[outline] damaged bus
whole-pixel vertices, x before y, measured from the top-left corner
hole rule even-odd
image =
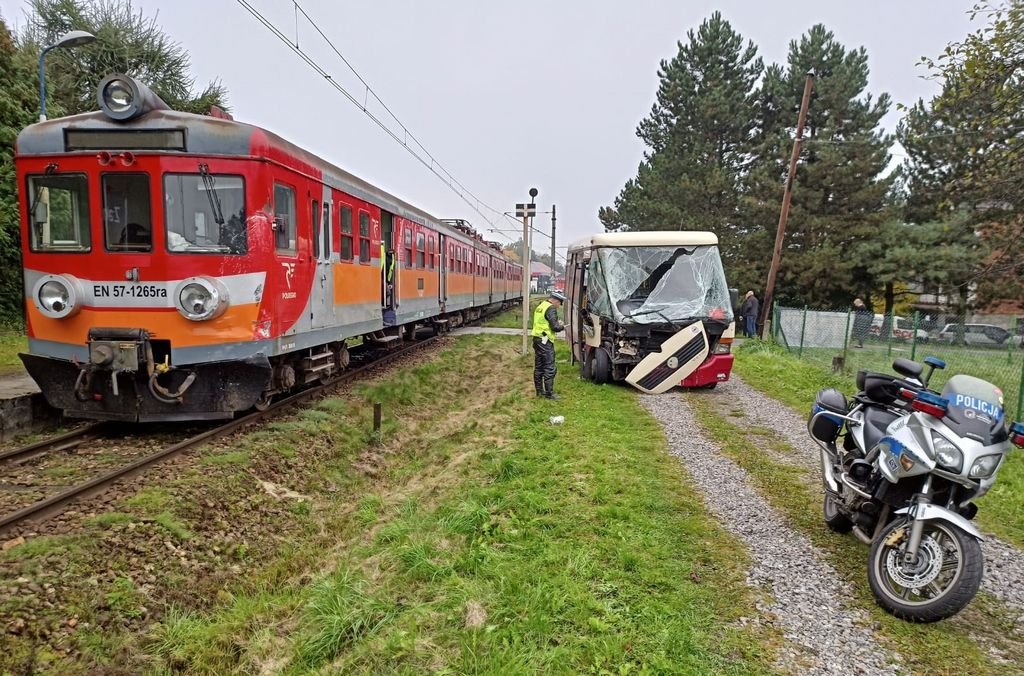
[[[736,291],[728,288],[715,234],[707,232],[652,231],[595,234],[568,247],[566,285],[566,336],[572,348],[572,359],[580,364],[582,377],[597,383],[624,380],[645,393],[663,393],[676,386],[712,388],[729,378],[734,359],[730,349],[735,333],[733,310],[737,299]]]

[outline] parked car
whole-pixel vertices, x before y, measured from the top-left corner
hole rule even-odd
[[[892,329],[892,335],[894,339],[904,341],[910,341],[914,339],[915,332],[913,320],[900,316],[894,316],[895,322]],[[880,314],[875,314],[869,332],[873,335],[880,338],[887,338],[883,331],[885,316]],[[918,342],[927,342],[931,337],[927,331],[919,327],[916,330],[916,337]]]
[[[1022,346],[1022,335],[1012,335],[1008,330],[998,326],[985,324],[954,324],[945,324],[941,331],[936,334],[935,338],[939,341],[954,344],[961,344],[985,347],[1004,346],[1008,343],[1017,347]]]

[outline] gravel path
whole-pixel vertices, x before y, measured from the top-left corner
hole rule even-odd
[[[816,481],[820,482],[820,457],[818,448],[807,436],[806,417],[797,414],[776,400],[754,389],[733,374],[729,386],[712,394],[725,407],[744,411],[747,420],[755,425],[772,429],[789,445],[796,451],[796,455],[783,459],[811,468]],[[1024,552],[990,534],[981,545],[985,559],[985,573],[981,589],[990,593],[1018,612],[1024,612]]]
[[[642,403],[663,425],[673,455],[679,457],[704,493],[705,502],[727,530],[741,538],[750,552],[752,567],[748,577],[749,584],[766,589],[773,600],[764,610],[775,616],[790,644],[780,651],[780,667],[783,671],[818,674],[844,674],[855,673],[898,674],[899,656],[881,646],[867,627],[870,623],[867,612],[847,605],[846,600],[852,593],[819,550],[804,536],[786,525],[785,519],[748,482],[746,472],[726,457],[714,443],[705,437],[685,399],[678,392],[664,395],[642,397]]]

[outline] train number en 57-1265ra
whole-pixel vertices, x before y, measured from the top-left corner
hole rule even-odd
[[[93,296],[96,298],[108,297],[119,298],[123,297],[132,298],[168,298],[167,290],[164,286],[151,284],[97,284],[93,286]]]

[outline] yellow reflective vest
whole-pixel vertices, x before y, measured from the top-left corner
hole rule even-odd
[[[547,311],[552,305],[548,300],[543,300],[537,307],[534,312],[531,336],[536,337],[541,337],[544,335],[553,336],[555,333],[547,320],[545,315]]]

